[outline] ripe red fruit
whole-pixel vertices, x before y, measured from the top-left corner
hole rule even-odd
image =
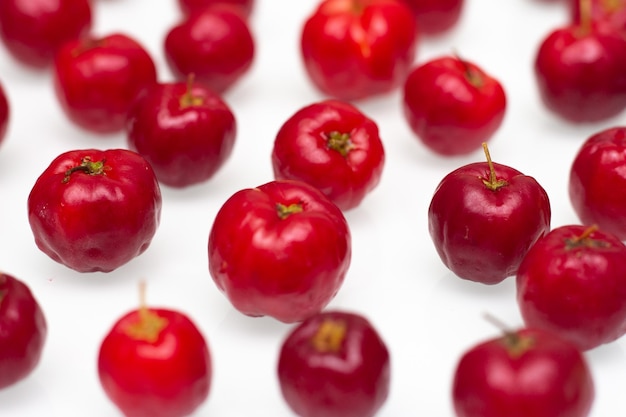
[[[507,332],[503,336],[481,342],[465,352],[460,359],[455,369],[452,390],[453,405],[457,417],[555,417],[588,417],[594,398],[594,385],[590,370],[582,353],[572,344],[552,333],[530,328]]]
[[[186,314],[176,310],[161,308],[150,308],[143,305],[138,309],[127,313],[117,320],[102,341],[98,356],[98,374],[103,389],[112,402],[128,417],[183,417],[191,414],[207,400],[210,391],[212,375],[212,368],[210,352],[206,340],[198,328]]]
[[[615,236],[592,227],[577,225],[566,225],[553,230],[541,239],[530,249],[519,268],[517,276],[517,300],[526,325],[551,331],[574,343],[582,350],[588,350],[617,339],[626,332],[626,273],[626,246]]]
[[[187,15],[205,8],[217,5],[229,5],[237,7],[245,16],[249,16],[251,14],[255,0],[178,0],[178,3],[182,11]]]
[[[286,402],[297,415],[303,417],[372,417],[378,412],[388,397],[390,384],[390,355],[384,342],[372,324],[360,314],[338,311],[326,311],[307,319],[293,329],[282,343],[278,364],[278,375],[281,391]]]
[[[91,29],[92,23],[92,15],[91,4],[89,0],[2,0],[0,4],[0,37],[10,54],[21,63],[38,68],[48,67],[52,63],[56,53],[64,43],[87,35]]]
[[[301,32],[301,52],[305,69],[312,82],[322,93],[335,98],[349,101],[388,93],[400,86],[404,81],[416,56],[418,36],[416,19],[406,3],[395,0],[324,0],[306,20]]]
[[[180,80],[186,80],[189,75],[193,74],[198,82],[204,83],[209,87],[219,93],[223,93],[230,88],[247,73],[253,64],[255,48],[254,39],[247,22],[243,15],[232,8],[215,6],[197,11],[186,17],[168,31],[164,43],[164,51],[167,63],[176,78]]]
[[[244,189],[235,193],[222,205],[215,218],[210,232],[208,246],[209,271],[216,284],[238,311],[250,316],[269,316],[283,322],[298,322],[320,312],[333,298],[342,284],[351,260],[351,237],[347,222],[340,209],[315,187],[299,181],[284,180],[270,182],[256,188]]]
[[[377,124],[350,103],[334,100],[325,100],[301,108],[282,125],[275,139],[271,158],[275,178],[299,180],[309,183],[319,189],[344,211],[358,206],[369,192],[378,185],[383,170],[385,155]]]
[[[217,172],[231,154],[236,136],[236,121],[232,111],[219,95],[191,79],[186,83],[182,82],[162,83],[156,84],[141,95],[130,112],[127,127],[127,140],[130,149],[138,152],[150,163],[160,183],[170,186],[182,188],[207,181]]]
[[[436,153],[447,156],[468,154],[480,148],[481,143],[488,141],[502,124],[506,108],[506,94],[500,82],[473,63],[457,57],[443,56],[424,63],[412,70],[405,81],[403,100],[404,115],[410,127],[424,145]]]
[[[162,199],[160,189],[154,173],[148,162],[138,154],[129,150],[119,149],[101,150],[89,149],[68,151],[57,156],[38,178],[28,197],[28,219],[38,248],[55,261],[79,272],[110,272],[144,252],[148,247],[157,229],[160,218]]]
[[[10,117],[11,110],[8,98],[1,83],[0,86],[0,143],[2,143],[6,135],[8,128]]]
[[[598,225],[601,229],[609,231],[621,240],[626,240],[626,174],[623,168],[626,163],[626,127],[613,127],[601,131],[589,137],[582,145],[576,155],[570,170],[569,183],[569,196],[573,207],[583,225]]]
[[[8,274],[0,272],[0,389],[12,386],[30,375],[39,363],[41,358],[47,334],[47,324],[42,309],[29,288],[24,282]]]
[[[514,275],[527,252],[536,241],[550,230],[551,209],[547,193],[534,178],[523,174],[514,168],[492,162],[485,146],[487,162],[468,164],[457,169],[445,176],[437,186],[428,209],[429,231],[437,252],[445,266],[461,278],[486,284],[497,284],[509,276]]]
[[[567,121],[580,123],[601,121],[621,113],[626,107],[626,57],[623,52],[626,48],[626,39],[614,28],[594,22],[583,24],[572,24],[552,31],[541,43],[535,59],[534,70],[540,96],[543,103],[551,112]]]
[[[453,28],[459,20],[461,16],[464,4],[464,0],[404,0],[413,10],[417,18],[420,33],[432,35],[439,34]]]
[[[123,130],[131,106],[139,93],[157,82],[156,67],[151,57],[141,44],[125,34],[112,34],[101,38],[84,38],[65,43],[55,58],[53,76],[55,92],[63,110],[71,121],[83,129],[98,133],[111,133]]]

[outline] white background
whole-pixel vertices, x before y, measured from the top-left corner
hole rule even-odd
[[[16,417],[117,416],[121,415],[103,393],[95,373],[98,345],[115,320],[138,304],[138,282],[146,279],[148,305],[180,309],[192,318],[206,336],[213,354],[214,374],[210,398],[195,415],[240,417],[292,415],[280,394],[275,372],[278,349],[290,326],[268,318],[248,318],[235,311],[214,284],[208,273],[206,246],[211,223],[221,204],[235,191],[272,180],[270,156],[273,138],[281,124],[299,108],[323,98],[306,79],[300,60],[298,44],[301,26],[316,4],[315,0],[258,0],[251,21],[257,48],[253,69],[224,97],[236,114],[239,130],[233,155],[211,182],[185,190],[163,189],[163,213],[160,228],[147,252],[110,274],[79,274],[54,262],[36,248],[27,220],[26,198],[37,177],[58,153],[73,149],[125,147],[125,135],[98,136],[76,129],[62,114],[54,97],[49,73],[33,71],[19,65],[0,47],[0,77],[13,107],[9,133],[0,149],[0,269],[27,282],[43,307],[50,331],[40,365],[28,379],[0,393],[0,415]],[[488,311],[513,327],[521,325],[512,278],[492,288],[460,280],[443,267],[436,254],[427,231],[427,208],[435,186],[444,175],[463,164],[484,160],[481,151],[458,159],[434,156],[413,137],[400,111],[400,93],[357,104],[379,124],[388,158],[380,185],[360,207],[346,214],[353,234],[353,260],[344,285],[329,307],[355,311],[368,316],[386,341],[392,354],[392,387],[380,417],[428,416],[451,417],[450,386],[456,361],[467,348],[499,332],[482,317]],[[509,103],[504,124],[489,144],[493,159],[537,178],[551,197],[554,226],[578,222],[567,196],[568,169],[580,144],[589,134],[622,122],[622,116],[596,125],[572,126],[549,114],[539,102],[531,66],[540,41],[549,31],[568,21],[564,2],[533,0],[467,0],[462,19],[455,29],[437,38],[422,38],[416,63],[455,50],[501,80],[507,92]],[[166,31],[181,17],[175,0],[100,0],[94,2],[94,33],[103,35],[120,30],[138,39],[154,55],[162,82],[171,80],[161,49]],[[587,353],[598,390],[591,416],[625,415],[626,340],[620,340]]]

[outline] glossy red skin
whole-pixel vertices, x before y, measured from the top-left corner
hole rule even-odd
[[[208,246],[209,271],[215,283],[239,312],[251,316],[269,316],[286,323],[298,322],[320,312],[332,299],[342,285],[351,260],[351,237],[347,222],[340,209],[316,188],[300,181],[283,180],[269,182],[258,187],[238,191],[225,202],[217,214],[210,232]],[[276,205],[302,204],[302,211],[280,219]]]
[[[252,12],[255,1],[253,0],[178,0],[178,3],[182,11],[187,14],[191,14],[202,9],[216,5],[230,5],[235,6],[241,10],[245,16],[250,16]]]
[[[511,334],[482,342],[471,348],[464,353],[457,364],[454,374],[452,390],[452,396],[456,417],[555,417],[588,417],[595,395],[595,390],[591,372],[584,356],[575,346],[551,333],[535,329],[521,329]],[[521,344],[530,343],[528,347],[517,352],[511,343],[519,349]],[[512,342],[506,338],[517,337],[519,342]]]
[[[109,272],[125,264],[146,250],[156,232],[160,219],[162,200],[160,189],[155,174],[147,161],[137,153],[123,149],[98,150],[86,149],[65,152],[55,158],[37,179],[28,197],[28,219],[38,248],[55,261],[79,272]],[[73,172],[67,182],[63,182],[68,169],[79,166],[84,157],[91,157],[93,162],[105,160],[104,174],[92,174],[80,171]]]
[[[603,130],[589,137],[581,146],[575,157],[570,170],[568,191],[571,203],[582,224],[587,225],[597,224],[601,229],[609,231],[621,240],[626,240],[626,184],[626,174],[623,168],[626,163],[626,127],[618,126]]]
[[[482,179],[488,180],[490,176],[489,165],[485,162],[465,165],[447,174],[437,186],[428,209],[429,232],[440,258],[446,267],[461,278],[489,285],[496,284],[515,274],[522,260],[531,246],[542,236],[550,231],[551,209],[547,193],[535,179],[505,165],[493,164],[498,180],[506,180],[508,184],[492,192],[484,183]]]
[[[413,10],[417,18],[419,31],[424,34],[435,35],[445,32],[453,28],[457,23],[461,17],[464,5],[464,0],[404,0]]]
[[[326,0],[321,2],[318,7],[306,20],[302,29],[300,46],[304,67],[311,81],[318,90],[327,96],[348,101],[362,99],[389,93],[401,85],[408,74],[417,52],[418,34],[416,19],[407,4],[394,0]]]
[[[534,71],[541,101],[548,110],[564,120],[575,123],[597,122],[616,116],[626,108],[626,60],[623,51],[626,46],[626,40],[616,30],[607,30],[606,26],[594,24],[590,31],[583,31],[579,25],[575,24],[553,30],[541,43],[534,61]]]
[[[278,376],[282,395],[293,411],[300,417],[373,417],[387,400],[390,386],[390,355],[385,343],[371,323],[361,315],[342,311],[326,311],[309,318],[292,329],[281,345],[278,364]],[[346,333],[338,351],[319,351],[312,342],[323,323],[328,320],[345,323]]]
[[[247,73],[254,62],[255,42],[249,26],[244,16],[232,8],[214,6],[194,13],[188,16],[169,30],[164,41],[164,50],[166,61],[175,78],[185,81],[190,74],[194,74],[196,80],[205,84],[220,94],[229,89]]]
[[[182,188],[205,182],[211,178],[220,169],[232,152],[236,136],[236,121],[233,112],[218,94],[198,83],[194,83],[189,90],[188,83],[180,82],[156,84],[140,97],[130,112],[126,131],[129,148],[141,154],[151,165],[160,183],[173,187]],[[190,93],[194,104],[181,104]]]
[[[412,70],[405,81],[403,95],[403,107],[404,115],[411,129],[422,143],[435,153],[446,156],[464,155],[480,149],[482,142],[488,142],[501,125],[505,115],[507,103],[505,91],[499,81],[471,62],[454,57],[442,56],[423,63]]]
[[[22,281],[8,274],[0,273],[0,390],[9,387],[23,380],[31,374],[40,362],[47,335],[47,323],[43,311],[28,286]]]
[[[364,114],[356,107],[346,102],[335,100],[324,100],[302,108],[289,118],[281,127],[275,139],[271,157],[275,179],[290,179],[304,181],[319,189],[344,211],[357,207],[370,192],[378,185],[384,167],[385,157],[384,149],[376,122]],[[345,157],[339,150],[329,147],[329,139],[332,132],[349,135],[349,149]]]
[[[167,321],[167,325],[160,331],[155,341],[138,338],[128,331],[128,327],[140,321],[141,313],[137,310],[127,313],[117,321],[103,340],[100,347],[98,357],[98,375],[103,389],[112,402],[123,412],[125,417],[181,417],[190,415],[207,400],[210,391],[212,375],[211,355],[206,340],[194,323],[184,313],[162,308],[149,308],[148,311]]]
[[[588,227],[580,225],[566,225],[553,230],[533,246],[520,266],[517,275],[517,298],[524,321],[529,326],[545,329],[573,342],[582,350],[589,350],[617,339],[626,332],[626,276],[623,272],[626,267],[626,246],[614,235],[599,230],[590,234],[593,242],[573,248],[568,248],[567,241],[581,236]]]
[[[48,68],[52,63],[55,55],[62,45],[66,42],[88,35],[92,26],[92,10],[90,0],[2,0],[0,4],[0,38],[11,55],[21,63],[37,68]]]
[[[11,110],[10,103],[2,84],[0,84],[0,143],[2,143],[6,136],[8,128],[11,115]]]
[[[78,126],[89,131],[103,134],[123,131],[129,110],[138,94],[157,82],[156,68],[152,58],[144,47],[131,37],[120,33],[115,33],[97,39],[89,38],[67,42],[59,51],[55,59],[53,71],[53,80],[55,92],[63,110],[69,119]]]

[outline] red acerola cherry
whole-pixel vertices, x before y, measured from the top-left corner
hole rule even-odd
[[[42,309],[26,284],[13,276],[0,272],[0,389],[8,387],[22,380],[32,373],[40,361],[47,334],[47,324]]]
[[[236,139],[236,121],[232,111],[219,95],[200,83],[196,83],[191,79],[187,82],[179,82],[156,84],[138,99],[130,113],[127,128],[127,138],[130,149],[138,152],[150,163],[160,183],[170,186],[181,188],[207,181],[218,171],[231,154]]]
[[[254,39],[247,21],[242,14],[228,7],[215,6],[200,10],[186,17],[167,33],[164,43],[164,51],[167,63],[174,76],[179,80],[186,80],[188,76],[193,75],[198,82],[203,83],[218,93],[223,93],[248,72],[252,65],[254,58],[255,46]]]
[[[52,63],[56,53],[64,43],[87,35],[91,29],[92,23],[92,12],[90,0],[1,0],[0,5],[0,38],[12,56],[22,63],[39,68],[47,67]]]
[[[463,354],[456,366],[452,387],[452,398],[456,417],[588,417],[593,402],[595,393],[591,371],[584,356],[576,346],[552,333],[532,328],[525,328],[514,331],[508,331],[502,336],[487,340],[472,347]]]
[[[140,93],[157,82],[157,72],[152,58],[144,47],[131,37],[120,33],[115,33],[98,39],[84,38],[67,42],[59,51],[55,59],[53,77],[55,92],[62,108],[70,120],[83,129],[97,133],[113,133],[123,130],[130,108]]]
[[[626,331],[626,260],[626,246],[613,234],[599,230],[594,226],[566,225],[554,229],[535,243],[528,252],[520,266],[517,275],[517,299],[522,316],[527,326],[550,331],[575,344],[582,350],[588,350],[614,341],[623,336]]]
[[[575,157],[570,169],[569,182],[569,196],[573,207],[579,218],[584,225],[598,225],[601,229],[609,231],[622,240],[626,240],[626,173],[624,169],[626,162],[626,127],[619,126],[603,130],[591,136],[583,143]]]
[[[207,400],[210,391],[212,376],[212,367],[210,351],[206,340],[199,329],[187,315],[179,311],[163,308],[152,308],[142,305],[138,309],[128,312],[116,321],[101,343],[98,355],[98,376],[105,393],[126,417],[183,417],[191,414]]]
[[[360,314],[338,311],[326,311],[307,319],[294,328],[284,341],[280,351],[278,366],[278,374],[281,391],[287,403],[298,416],[305,417],[373,417],[387,400],[390,384],[390,354],[383,340],[370,322]]]
[[[626,107],[626,42],[626,38],[612,27],[594,22],[585,24],[579,23],[559,28],[551,32],[541,43],[535,59],[534,70],[540,98],[547,109],[566,121],[577,123],[598,122],[620,114]]]
[[[485,284],[496,284],[515,274],[526,254],[536,241],[550,230],[551,210],[547,193],[533,177],[525,175],[512,167],[493,163],[485,146],[487,162],[464,165],[445,176],[437,186],[428,209],[429,231],[437,252],[445,266],[461,278]]]
[[[482,143],[488,141],[495,133],[501,125],[505,115],[507,101],[505,92],[500,82],[473,63],[457,57],[443,56],[431,60],[418,66],[412,70],[405,81],[403,100],[404,115],[411,129],[422,143],[431,150],[443,156],[463,155],[480,149]]]

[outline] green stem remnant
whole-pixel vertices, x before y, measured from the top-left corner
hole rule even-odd
[[[566,250],[571,250],[584,247],[589,248],[593,248],[608,247],[609,243],[605,241],[591,238],[591,234],[599,229],[597,225],[593,225],[584,230],[582,234],[573,238],[569,238],[565,240],[565,244]]]
[[[294,203],[287,205],[280,203],[276,203],[276,209],[277,213],[280,219],[284,219],[288,217],[293,214],[299,213],[303,211],[302,203]]]
[[[490,174],[489,179],[483,179],[483,183],[486,187],[492,191],[496,191],[502,187],[508,185],[507,181],[503,180],[498,180],[496,174],[495,169],[492,162],[488,148],[486,143],[483,142],[482,145],[487,161],[489,168]]]
[[[334,353],[339,352],[344,341],[347,329],[346,322],[337,320],[326,319],[319,326],[316,333],[311,339],[311,343],[316,351],[322,353]]]
[[[191,73],[187,76],[187,81],[186,92],[181,97],[179,102],[180,108],[184,109],[188,107],[200,106],[204,103],[204,99],[202,97],[194,96],[192,93],[193,84],[195,79],[195,74]]]
[[[106,160],[104,159],[100,161],[92,161],[91,157],[87,156],[82,158],[80,165],[70,168],[66,171],[62,183],[68,183],[71,175],[76,172],[83,172],[89,175],[102,175],[105,170],[105,164]]]
[[[336,151],[340,153],[345,158],[349,152],[353,147],[353,145],[350,139],[350,133],[341,133],[337,131],[333,131],[328,134],[327,143],[328,148]]]
[[[138,310],[138,321],[131,324],[126,328],[126,334],[133,339],[153,343],[157,341],[162,330],[166,327],[168,323],[167,319],[161,317],[154,312],[149,310],[146,306],[145,299],[145,282],[140,282],[140,306]]]

